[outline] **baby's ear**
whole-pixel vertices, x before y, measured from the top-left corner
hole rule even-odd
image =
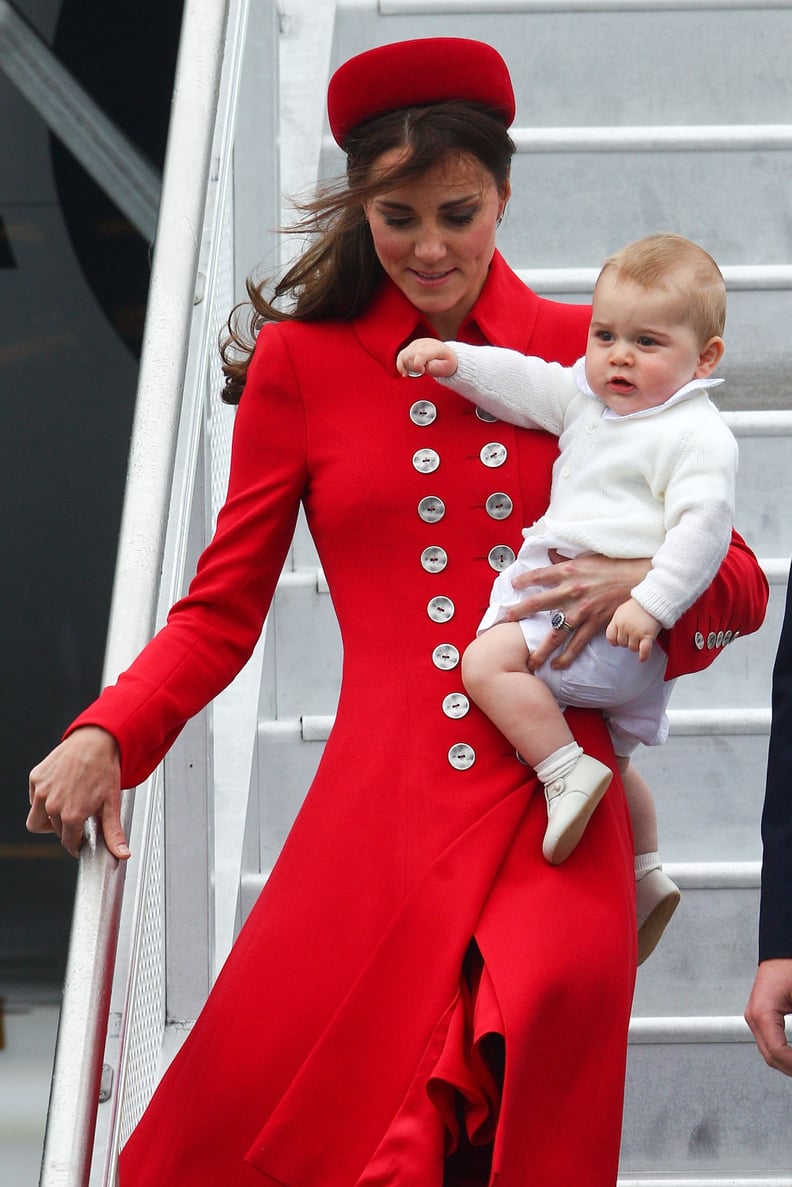
[[[720,362],[724,354],[725,346],[723,339],[717,335],[709,340],[700,353],[697,367],[694,374],[694,378],[706,378],[710,376]]]

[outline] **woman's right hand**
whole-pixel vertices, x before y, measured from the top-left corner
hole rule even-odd
[[[83,840],[83,826],[90,816],[99,817],[106,846],[118,859],[125,860],[130,854],[121,823],[120,757],[116,740],[108,731],[96,726],[83,726],[73,732],[31,771],[29,779],[30,810],[26,824],[29,831],[35,833],[57,833],[64,847],[72,856],[77,857]]]

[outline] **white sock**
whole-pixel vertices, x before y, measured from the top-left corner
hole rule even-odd
[[[574,741],[559,748],[535,767],[537,776],[546,787],[564,778],[571,773],[574,769],[579,759],[584,753],[581,747]]]
[[[653,870],[658,869],[663,869],[658,851],[635,855],[635,877],[637,881]]]

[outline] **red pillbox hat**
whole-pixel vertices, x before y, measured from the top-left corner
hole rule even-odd
[[[455,100],[478,102],[495,110],[508,128],[515,116],[514,93],[508,69],[501,55],[490,45],[475,40],[450,37],[437,37],[396,42],[363,52],[342,64],[330,79],[327,101],[329,124],[335,140],[342,148],[349,132],[364,121],[397,109]]]

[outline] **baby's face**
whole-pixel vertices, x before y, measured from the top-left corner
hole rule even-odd
[[[682,316],[679,296],[660,289],[647,289],[633,281],[619,276],[615,269],[609,269],[601,276],[596,286],[586,354],[586,375],[591,389],[614,412],[623,415],[661,405],[690,380],[700,377],[701,347],[693,328]]]

